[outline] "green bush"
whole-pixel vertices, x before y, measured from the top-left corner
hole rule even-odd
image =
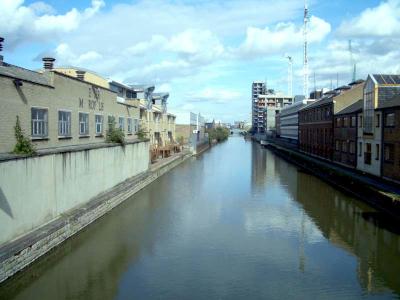
[[[122,129],[118,128],[116,128],[114,120],[113,119],[109,125],[109,129],[107,130],[106,137],[106,142],[111,143],[118,143],[122,145],[125,145],[125,135]]]
[[[137,133],[138,138],[141,140],[142,140],[146,139],[147,135],[147,134],[144,130],[143,128],[140,128]]]
[[[17,115],[16,120],[16,124],[14,128],[15,132],[15,137],[17,142],[14,148],[13,153],[20,154],[25,154],[32,155],[36,153],[35,147],[34,146],[30,139],[26,137],[20,125],[19,117]]]
[[[216,140],[217,142],[221,142],[226,140],[229,137],[230,133],[229,129],[224,127],[215,127],[217,128],[210,129],[208,130],[209,138],[210,141]]]

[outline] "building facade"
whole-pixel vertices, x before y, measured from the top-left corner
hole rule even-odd
[[[16,142],[14,135],[14,128],[17,116],[26,136],[30,137],[37,150],[49,148],[54,148],[86,144],[91,144],[104,142],[109,125],[113,122],[124,131],[127,140],[136,139],[136,132],[133,125],[140,115],[137,107],[129,103],[118,103],[115,93],[110,89],[73,77],[58,72],[49,67],[41,73],[28,70],[2,62],[0,69],[0,85],[1,89],[0,100],[0,121],[2,125],[2,133],[0,137],[0,153],[11,152]]]
[[[353,104],[362,98],[363,92],[364,82],[362,81],[325,93],[322,99],[306,106],[299,111],[299,149],[304,152],[325,159],[332,160],[334,151],[334,136],[333,132],[334,124],[334,114]]]
[[[270,135],[276,132],[276,122],[275,118],[277,114],[280,110],[293,104],[293,97],[281,94],[277,94],[273,94],[261,95],[258,96],[258,101],[264,108],[264,112],[262,116],[258,120],[264,123],[264,128],[263,132]]]
[[[289,106],[282,108],[277,116],[277,119],[279,115],[280,120],[279,123],[280,123],[279,134],[277,129],[277,135],[281,138],[283,138],[296,143],[298,142],[298,113],[300,109],[304,108],[307,104],[311,104],[314,100],[300,100]]]
[[[258,96],[266,93],[266,83],[262,81],[254,81],[252,84],[252,107],[252,121],[253,131],[256,133],[264,133],[264,117],[265,103],[263,103],[259,102],[259,100]]]
[[[175,116],[167,112],[166,105],[168,94],[156,94],[152,97],[153,87],[149,87],[147,90],[105,79],[94,73],[76,68],[53,68],[54,58],[44,58],[45,68],[39,72],[32,71],[2,62],[0,66],[0,120],[3,129],[0,138],[0,153],[12,152],[15,145],[14,128],[18,116],[22,130],[32,141],[37,150],[105,142],[107,132],[112,124],[124,131],[126,141],[137,139],[142,121],[143,115],[149,116],[145,129],[149,129],[146,133],[153,143],[167,143],[175,141]],[[141,109],[143,105],[147,114],[142,114]]]
[[[381,110],[376,109],[380,107],[383,107],[395,97],[400,94],[400,75],[369,74],[367,78],[363,93],[363,113],[359,115],[360,126],[358,132],[358,139],[359,153],[357,165],[357,169],[364,172],[378,176],[382,176],[382,128],[383,124],[382,119],[383,118]]]
[[[362,112],[363,102],[362,98],[356,102],[340,111],[334,115],[334,146],[333,161],[348,167],[356,168],[357,164],[357,142],[358,114]]]
[[[382,158],[381,175],[385,178],[400,183],[400,96],[397,96],[392,99],[383,103],[378,106],[378,110],[381,111],[383,124],[382,125]]]
[[[322,158],[331,160],[333,152],[332,146],[333,144],[333,95],[328,95],[320,100],[308,105],[299,110],[298,120],[299,118],[299,140],[298,142],[299,150],[311,155],[314,155]]]

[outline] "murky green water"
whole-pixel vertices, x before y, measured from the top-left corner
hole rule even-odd
[[[314,177],[299,171],[293,166],[260,147],[239,137],[233,137],[227,142],[215,147],[198,158],[184,163],[143,190],[25,272],[0,287],[0,299],[292,299],[317,299],[400,298],[400,241],[396,226],[392,225],[372,208],[338,191]]]

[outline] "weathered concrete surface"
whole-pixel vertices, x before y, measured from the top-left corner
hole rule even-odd
[[[122,146],[107,147],[73,152],[71,151],[40,156],[4,161],[0,163],[0,246],[28,233],[58,218],[72,209],[85,204],[92,198],[127,179],[147,171],[149,166],[149,142],[139,142]]]
[[[37,259],[105,214],[125,200],[191,156],[190,153],[185,152],[160,162],[152,166],[150,170],[130,178],[98,195],[85,204],[78,207],[62,215],[58,218],[47,224],[12,242],[0,247],[0,283],[29,265]]]

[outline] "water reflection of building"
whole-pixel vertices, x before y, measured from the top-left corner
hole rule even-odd
[[[276,184],[281,179],[276,174],[276,167],[275,165],[278,161],[275,155],[268,150],[264,149],[260,145],[256,143],[252,143],[252,183],[254,187],[266,187],[270,185]]]
[[[293,198],[300,203],[309,217],[311,217],[315,224],[329,241],[350,253],[357,256],[358,262],[358,276],[361,286],[370,292],[376,292],[386,288],[400,292],[400,280],[398,274],[400,267],[400,240],[398,235],[378,226],[373,221],[380,215],[365,204],[344,195],[333,188],[312,176],[297,171],[298,182],[297,187],[297,192]],[[280,175],[285,177],[285,171]]]
[[[253,186],[259,187],[264,185],[266,180],[266,165],[267,155],[265,150],[261,148],[262,147],[258,144],[253,142],[252,144],[251,142],[251,158],[252,162],[251,181]]]

